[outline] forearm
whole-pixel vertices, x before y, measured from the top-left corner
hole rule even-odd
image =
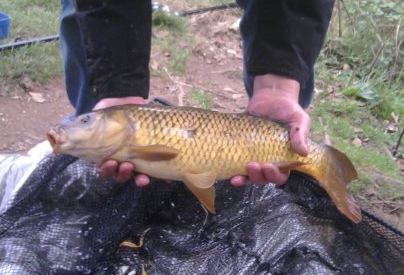
[[[288,77],[297,81],[301,84],[305,82],[310,75],[324,41],[331,16],[333,4],[334,0],[272,0],[245,1],[246,14],[251,14],[244,17],[241,26],[241,31],[244,43],[245,51],[245,62],[247,73],[254,76],[268,74],[276,74]]]
[[[84,42],[87,57],[89,78],[88,79],[94,98],[98,101],[105,98],[136,96],[147,98],[149,90],[149,66],[151,42],[151,2],[147,0],[103,0],[76,0],[76,7],[79,26]]]

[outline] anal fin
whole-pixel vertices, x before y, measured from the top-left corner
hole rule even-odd
[[[194,173],[188,172],[184,174],[185,179],[190,182],[195,186],[199,188],[204,189],[212,187],[214,185],[216,178],[216,172],[212,170],[213,171],[207,171],[199,173]]]
[[[214,186],[213,186],[206,188],[200,188],[196,186],[192,183],[187,180],[183,181],[187,187],[196,197],[202,204],[210,213],[215,214],[215,190]]]

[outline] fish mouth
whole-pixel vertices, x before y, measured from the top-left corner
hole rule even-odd
[[[63,141],[61,136],[55,129],[51,129],[51,130],[47,132],[46,136],[52,148],[54,153],[58,153],[60,151],[60,147]]]

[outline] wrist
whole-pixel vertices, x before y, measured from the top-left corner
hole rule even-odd
[[[118,105],[133,104],[145,104],[145,100],[143,97],[135,96],[131,96],[129,97],[109,98],[105,98],[100,100],[94,107],[93,110],[101,109],[109,107]]]
[[[300,87],[300,83],[293,79],[284,76],[272,74],[266,74],[262,75],[255,76],[254,81],[253,97],[257,94],[264,93],[270,95],[277,96],[288,97],[298,102]]]

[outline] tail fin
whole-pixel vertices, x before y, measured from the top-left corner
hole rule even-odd
[[[324,156],[321,161],[320,168],[315,169],[303,166],[299,169],[298,169],[311,175],[319,181],[339,210],[342,213],[355,223],[361,222],[361,213],[360,209],[347,189],[347,184],[356,179],[357,179],[357,173],[353,165],[346,155],[331,146],[323,145],[325,150]]]

